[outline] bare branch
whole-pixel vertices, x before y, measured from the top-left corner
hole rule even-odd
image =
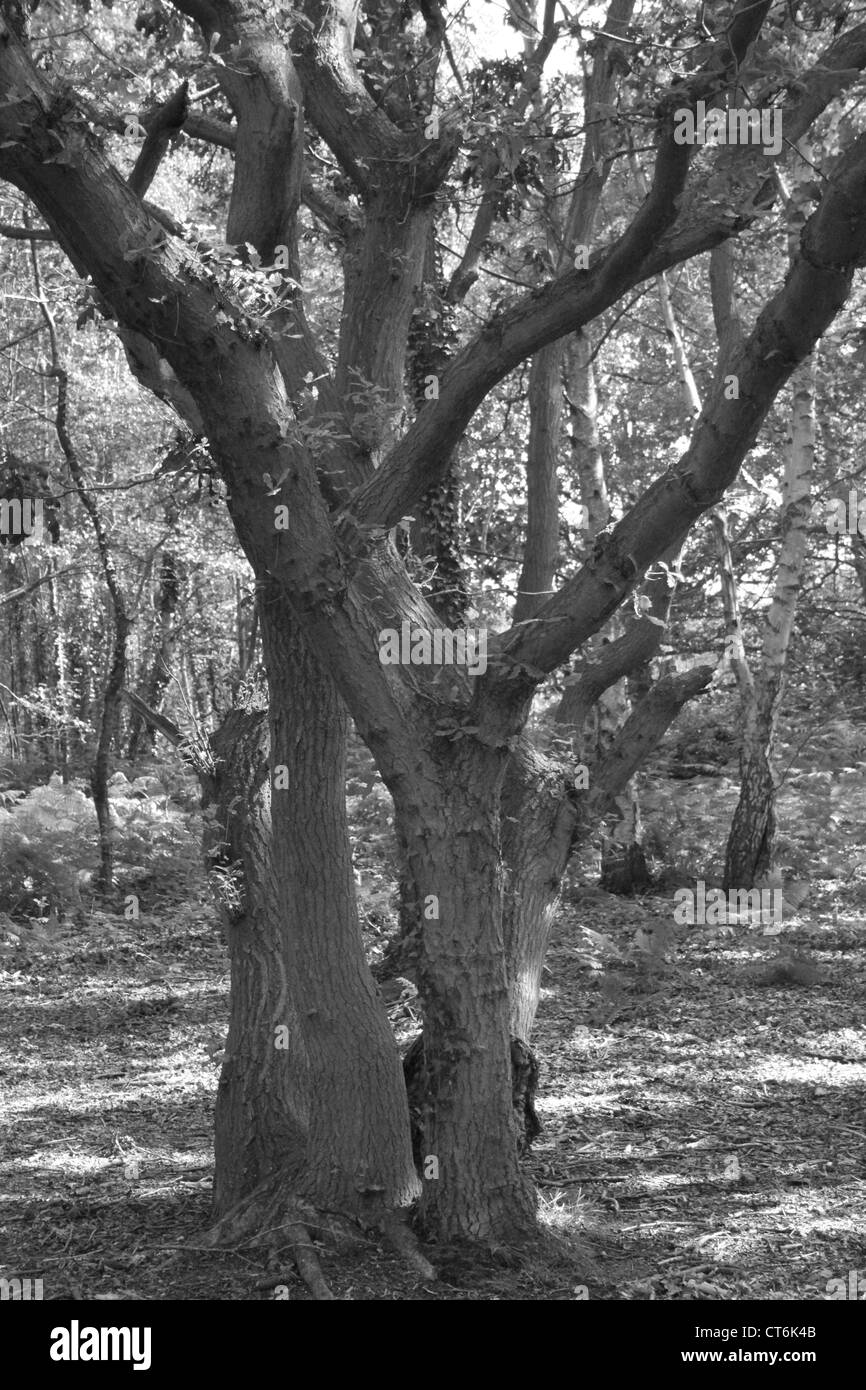
[[[146,137],[128,180],[129,186],[142,198],[153,181],[171,140],[183,127],[189,111],[188,82],[184,81],[176,93],[159,107],[153,115]]]
[[[25,585],[10,591],[0,596],[0,607],[26,595],[43,584],[54,580],[64,575],[81,572],[81,566],[69,566],[59,570],[52,570]]]
[[[57,239],[49,229],[39,228],[32,228],[4,223],[0,223],[0,234],[10,239],[32,241],[53,241]]]

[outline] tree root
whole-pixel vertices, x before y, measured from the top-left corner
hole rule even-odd
[[[316,1301],[334,1301],[335,1296],[326,1283],[317,1254],[305,1226],[296,1224],[288,1227],[287,1233],[290,1239],[292,1256],[300,1276]]]
[[[438,1273],[434,1266],[427,1260],[421,1252],[417,1238],[404,1221],[396,1212],[385,1212],[380,1219],[379,1226],[384,1236],[420,1278],[429,1281],[437,1281]]]
[[[402,1258],[416,1277],[429,1282],[438,1279],[437,1271],[421,1252],[418,1241],[399,1212],[382,1208],[378,1200],[364,1213],[319,1212],[313,1205],[287,1191],[285,1174],[276,1174],[261,1184],[215,1222],[201,1237],[203,1248],[273,1246],[288,1247],[300,1277],[316,1301],[336,1299],[325,1279],[316,1249],[309,1233],[311,1227],[324,1232],[338,1241],[341,1229],[352,1230],[356,1240],[359,1224],[366,1233],[378,1232]]]
[[[307,1224],[318,1224],[315,1210],[308,1204],[286,1195],[284,1177],[278,1175],[263,1183],[239,1202],[207,1231],[202,1238],[207,1247],[234,1247],[242,1243],[248,1246],[288,1245],[300,1278],[317,1301],[328,1301],[336,1299],[326,1282]]]

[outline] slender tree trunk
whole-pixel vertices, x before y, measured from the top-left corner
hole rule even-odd
[[[57,704],[59,727],[55,737],[56,754],[60,763],[62,783],[69,784],[69,746],[71,711],[66,625],[58,609],[56,575],[57,566],[53,554],[48,561],[50,577],[46,587],[48,611],[53,631],[54,659],[52,665],[52,684]]]
[[[579,759],[594,763],[604,756],[626,719],[631,707],[625,676],[614,682],[603,677],[606,655],[617,640],[625,646],[622,618],[616,614],[586,646],[583,677],[567,687],[556,715],[559,724],[572,726],[572,746]],[[571,457],[573,471],[580,484],[581,497],[588,516],[587,535],[590,542],[610,523],[610,509],[597,424],[597,393],[590,344],[585,334],[575,335],[568,358],[568,394],[572,417]],[[646,890],[651,881],[641,840],[641,819],[636,787],[632,785],[617,799],[612,825],[603,837],[600,884],[609,891],[625,895]],[[638,660],[638,652],[658,646],[659,632],[645,629],[634,634],[634,665]],[[664,610],[666,615],[670,600],[666,595]],[[590,727],[584,727],[591,715]]]
[[[520,622],[529,619],[552,593],[559,551],[559,487],[557,466],[559,453],[563,399],[561,378],[564,347],[560,341],[544,348],[533,357],[530,370],[529,389],[530,424],[527,466],[527,524],[522,566],[513,621]]]
[[[773,599],[765,619],[761,667],[752,689],[741,675],[740,684],[745,697],[745,735],[741,758],[742,784],[726,847],[724,888],[750,888],[768,874],[774,863],[777,780],[772,766],[779,714],[784,696],[788,651],[807,559],[811,490],[814,467],[817,346],[791,375],[791,426],[785,463],[781,528],[782,537]],[[790,261],[794,264],[800,248],[800,215],[794,199],[781,179],[786,205]],[[802,140],[793,175],[796,182],[811,179],[813,168]],[[742,651],[736,652],[737,659],[743,661]]]
[[[174,650],[174,617],[179,597],[179,561],[174,552],[167,550],[162,555],[157,595],[153,642],[154,649],[149,670],[142,686],[141,697],[148,707],[158,711],[169,679]],[[152,726],[134,714],[128,744],[128,757],[134,761],[143,749],[152,752],[154,736]]]
[[[755,682],[755,695],[747,707],[746,730],[742,758],[742,787],[727,843],[724,887],[750,888],[773,867],[776,820],[775,811],[776,781],[771,762],[784,690],[788,649],[807,556],[810,495],[815,443],[815,354],[794,373],[791,439],[786,466],[781,550],[774,598],[766,618],[762,666]]]
[[[57,382],[55,424],[58,440],[79,498],[90,519],[112,609],[114,627],[111,658],[105,686],[97,747],[90,780],[99,830],[100,862],[98,885],[103,892],[109,892],[114,882],[114,834],[108,790],[111,748],[118,734],[127,662],[127,641],[131,626],[112,548],[100,509],[88,485],[68,424],[68,375],[61,363],[54,319],[42,288],[36,244],[31,242],[31,257],[35,292],[48,332],[51,362],[50,374]]]
[[[109,892],[114,882],[114,862],[115,832],[112,824],[108,784],[111,748],[118,734],[122,695],[126,671],[126,639],[131,626],[122,607],[120,612],[115,611],[115,632],[111,663],[106,680],[98,741],[90,782],[99,829],[100,857],[99,888],[104,892]]]

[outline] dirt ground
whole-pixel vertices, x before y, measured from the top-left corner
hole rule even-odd
[[[545,1249],[520,1260],[500,1251],[481,1263],[455,1250],[427,1249],[441,1276],[428,1286],[417,1286],[397,1255],[366,1239],[350,1251],[322,1251],[325,1275],[338,1298],[385,1300],[825,1300],[840,1296],[838,1281],[866,1298],[866,1042],[866,918],[855,906],[861,886],[854,877],[812,883],[808,910],[778,939],[743,929],[671,928],[672,893],[628,902],[579,885],[568,890],[549,956],[535,1042],[542,1068],[538,1109],[544,1130],[527,1162],[538,1185]],[[212,1177],[212,1112],[227,1014],[226,953],[204,898],[197,904],[168,904],[136,921],[94,912],[86,926],[56,923],[25,929],[0,955],[0,1085],[3,1099],[0,1168],[0,1276],[42,1278],[45,1299],[266,1300],[281,1283],[295,1300],[310,1297],[287,1260],[252,1249],[215,1253],[197,1241],[207,1223]],[[409,989],[389,1006],[398,1035],[408,1037],[418,1013]]]

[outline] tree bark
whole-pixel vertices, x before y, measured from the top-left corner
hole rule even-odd
[[[397,1046],[364,955],[358,919],[345,808],[346,713],[334,685],[317,664],[297,624],[288,622],[274,592],[264,593],[261,604],[261,630],[270,688],[272,860],[271,909],[284,921],[285,967],[300,1026],[309,1092],[309,1126],[305,1169],[292,1187],[316,1205],[371,1217],[386,1208],[405,1206],[418,1192],[412,1160],[405,1089]]]
[[[429,1104],[421,1119],[423,1132],[421,1221],[443,1239],[498,1241],[525,1238],[535,1227],[535,1206],[531,1188],[519,1167],[517,1126],[511,1098],[511,1061],[508,986],[503,935],[503,888],[499,836],[499,794],[504,756],[468,737],[459,739],[443,757],[438,786],[419,782],[395,795],[398,832],[413,881],[420,938],[417,977],[424,1008],[424,1056]]]
[[[279,898],[271,892],[270,867],[271,826],[268,719],[266,708],[234,709],[210,739],[212,766],[203,780],[210,884],[219,905],[231,964],[230,1021],[215,1107],[215,1167],[212,1216],[216,1221],[279,1172],[296,1182],[307,1154],[308,1090],[304,1052],[286,967],[285,926]],[[275,1029],[284,1028],[277,1050]]]
[[[578,820],[576,798],[568,785],[566,769],[542,757],[523,739],[510,759],[504,783],[502,803],[503,857],[506,867],[505,922],[504,930],[508,971],[510,1027],[512,1035],[529,1044],[537,1010],[543,966],[559,902],[561,880],[571,855]]]
[[[746,703],[746,727],[741,761],[742,781],[740,797],[733,818],[726,849],[724,888],[751,888],[773,868],[776,816],[775,812],[776,782],[772,761],[778,719],[784,692],[788,649],[807,557],[811,483],[815,444],[815,355],[799,368],[793,378],[792,426],[785,476],[782,539],[774,597],[765,621],[762,665],[756,677],[753,697]]]

